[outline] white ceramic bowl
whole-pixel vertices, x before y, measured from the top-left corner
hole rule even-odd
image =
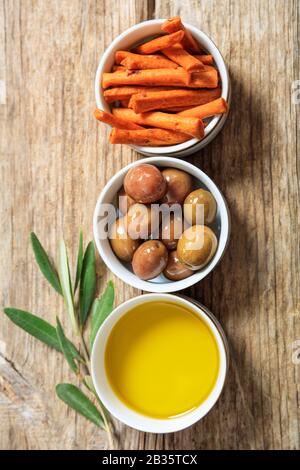
[[[220,191],[213,181],[202,171],[193,165],[183,160],[162,156],[142,159],[128,165],[113,176],[108,182],[100,194],[94,211],[93,224],[94,237],[100,256],[109,269],[117,276],[126,283],[138,289],[150,292],[175,292],[187,288],[200,281],[210,273],[221,259],[228,242],[230,231],[230,223],[228,207],[224,198]],[[203,187],[211,192],[217,203],[217,213],[215,222],[211,227],[215,233],[218,239],[218,245],[216,253],[210,262],[202,270],[197,271],[188,278],[178,281],[172,281],[165,278],[162,274],[156,278],[149,281],[142,280],[135,275],[132,270],[130,264],[125,264],[117,258],[112,249],[108,238],[102,239],[99,234],[99,224],[101,217],[101,205],[115,203],[116,195],[120,188],[122,187],[124,178],[129,169],[142,163],[146,163],[155,165],[159,167],[171,167],[179,169],[191,174],[196,182],[196,187]]]
[[[144,432],[161,433],[175,432],[190,426],[204,417],[211,409],[218,399],[222,391],[227,373],[228,363],[228,347],[225,335],[221,327],[212,314],[198,304],[197,305],[187,299],[168,294],[145,294],[131,299],[117,307],[104,322],[98,332],[93,346],[91,358],[91,370],[93,382],[96,391],[103,404],[112,415],[126,425]],[[196,409],[184,415],[170,419],[156,419],[145,416],[134,411],[121,402],[112,389],[106,375],[104,359],[107,339],[113,327],[120,318],[130,309],[139,304],[149,301],[156,301],[158,300],[175,301],[182,305],[186,305],[191,309],[195,311],[208,326],[213,334],[219,348],[220,366],[219,373],[214,388],[206,400]]]
[[[155,19],[140,23],[128,29],[118,36],[114,40],[105,51],[99,63],[95,80],[95,91],[97,107],[110,112],[110,108],[104,99],[101,84],[101,79],[103,72],[109,72],[114,64],[114,60],[115,52],[119,50],[126,50],[131,48],[136,44],[146,39],[161,33],[161,24],[166,20],[162,19]],[[175,154],[181,157],[189,155],[199,150],[204,147],[213,140],[222,128],[227,118],[228,113],[213,117],[205,129],[205,137],[200,141],[194,138],[186,142],[174,146],[158,147],[153,147],[131,146],[137,151],[142,154],[150,156],[154,155],[165,154],[171,155]],[[222,97],[229,103],[231,98],[229,74],[223,58],[220,52],[212,40],[203,32],[194,26],[184,22],[184,25],[192,34],[199,43],[204,47],[207,52],[213,56],[221,78]]]

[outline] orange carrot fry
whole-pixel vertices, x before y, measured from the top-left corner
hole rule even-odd
[[[162,56],[158,55],[149,55],[135,54],[131,53],[120,63],[128,69],[156,69],[169,68],[174,69],[178,68],[178,65],[170,60]]]
[[[142,54],[150,54],[157,51],[170,47],[183,39],[184,35],[184,32],[180,30],[172,34],[161,36],[143,44],[139,46],[135,49],[136,52]]]
[[[195,107],[189,110],[182,111],[177,115],[184,116],[190,116],[197,117],[201,119],[210,117],[216,115],[226,113],[228,109],[228,105],[226,101],[222,98],[219,98],[215,100],[205,104]]]
[[[168,130],[156,128],[157,129],[130,130],[126,130],[114,128],[111,132],[110,137],[110,143],[115,144],[126,144],[146,146],[164,146],[173,145],[184,142],[191,139],[191,136]]]
[[[120,50],[115,53],[115,63],[117,64],[121,64],[121,63],[126,57],[130,55],[130,53],[131,52],[127,51]]]
[[[174,107],[159,109],[159,111],[162,111],[168,113],[178,113],[182,111],[189,110],[187,109],[191,109],[195,106],[177,106],[179,107]]]
[[[181,66],[189,72],[200,71],[204,69],[204,66],[202,62],[184,50],[180,44],[176,44],[169,48],[163,49],[162,52],[165,55],[171,60]]]
[[[116,87],[103,91],[104,98],[107,103],[111,103],[115,101],[125,100],[129,100],[132,95],[146,90],[149,91],[157,91],[170,90],[175,88],[173,87],[164,87],[154,86],[150,87],[138,86],[119,86],[121,87]]]
[[[204,130],[202,119],[192,118],[184,118],[177,115],[160,112],[152,112],[140,114],[135,113],[134,110],[122,108],[114,108],[112,111],[114,115],[123,119],[131,121],[141,125],[156,127],[164,129],[168,129],[191,135],[199,139],[203,138]]]
[[[183,47],[187,50],[193,53],[198,53],[199,55],[202,51],[201,47],[199,45],[190,32],[186,29],[185,30],[184,29],[185,33],[182,43]]]
[[[133,109],[135,113],[142,113],[154,110],[181,106],[200,105],[218,98],[221,94],[220,88],[208,90],[177,89],[168,91],[158,91],[148,92],[147,89],[131,96],[128,107]]]
[[[101,110],[97,108],[94,112],[94,117],[98,120],[102,122],[104,122],[114,127],[121,129],[134,130],[138,130],[143,129],[142,127],[132,122],[133,121],[128,121]]]
[[[188,86],[192,76],[182,68],[178,68],[176,69],[163,69],[141,70],[107,73],[103,73],[102,78],[102,84],[103,88],[107,88],[111,86],[129,85],[158,86]]]
[[[113,65],[112,70],[112,72],[122,71],[126,71],[126,67],[125,67],[122,65],[115,65],[117,64]]]
[[[129,99],[133,95],[131,94],[137,93],[141,91],[143,91],[144,87],[124,86],[120,86],[122,87],[115,87],[104,91],[103,94],[104,98],[107,103],[110,103],[116,101]]]
[[[205,64],[204,69],[204,70],[200,72],[196,72],[192,73],[192,78],[188,86],[192,88],[216,88],[218,85],[218,74],[217,69],[211,66]]]
[[[166,33],[173,33],[184,29],[183,25],[179,16],[176,16],[169,19],[168,19],[162,24],[161,29],[163,31]]]
[[[148,67],[144,67],[149,69],[151,68],[177,68],[177,64],[171,62],[167,62],[167,59],[158,53],[158,54],[145,55],[141,54],[136,54],[132,52],[128,51],[117,51],[115,54],[115,60],[116,64],[122,64],[120,63],[129,57],[141,60],[141,57],[143,57],[145,62],[144,63],[149,66]],[[164,59],[165,64],[169,63],[168,64],[168,66],[163,67],[159,67],[155,64],[160,60],[158,59]],[[148,60],[146,59],[149,58]],[[172,67],[171,66],[172,63]]]
[[[161,27],[161,30],[167,33],[173,33],[180,30],[183,30],[185,34],[184,37],[181,42],[184,48],[189,51],[192,52],[200,53],[201,52],[201,48],[198,44],[197,42],[192,36],[186,29],[182,23],[180,18],[181,17],[177,16],[169,19],[164,22]]]
[[[208,54],[204,55],[194,55],[194,57],[202,62],[202,64],[207,65],[212,65],[214,61],[213,56]]]

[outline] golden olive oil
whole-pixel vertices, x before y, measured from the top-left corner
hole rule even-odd
[[[174,302],[154,301],[146,302],[131,309],[115,324],[108,339],[105,352],[105,365],[108,378],[113,390],[122,402],[139,413],[155,418],[165,419],[175,417],[193,410],[206,400],[215,385],[219,370],[219,352],[217,343],[209,327],[193,310]]]

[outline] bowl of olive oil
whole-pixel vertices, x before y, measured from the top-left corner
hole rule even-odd
[[[98,333],[94,343],[91,360],[93,382],[98,395],[104,405],[113,416],[131,427],[146,432],[162,433],[179,431],[193,424],[207,414],[219,398],[226,378],[228,363],[228,350],[225,336],[219,324],[205,308],[185,298],[169,294],[148,294],[133,298],[116,308],[103,324]]]

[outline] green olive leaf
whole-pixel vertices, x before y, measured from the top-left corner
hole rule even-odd
[[[69,349],[71,354],[73,358],[83,363],[85,363],[85,360],[77,349],[74,345],[69,339]]]
[[[113,310],[114,300],[114,286],[112,282],[113,281],[109,281],[105,290],[103,294],[100,298],[95,300],[92,310],[91,328],[90,339],[90,347],[92,348],[96,335],[100,327],[104,321]]]
[[[54,289],[62,296],[62,291],[58,275],[55,268],[51,262],[46,252],[42,246],[36,235],[32,232],[30,236],[32,246],[37,263],[41,271],[45,277]]]
[[[80,283],[80,298],[79,302],[80,306],[80,324],[84,325],[93,302],[94,297],[96,289],[96,260],[95,256],[94,243],[90,242],[87,247],[84,255],[81,274]]]
[[[76,373],[78,372],[78,368],[76,364],[72,353],[70,349],[69,342],[66,337],[63,330],[62,326],[57,316],[57,322],[56,331],[58,340],[62,351],[71,369]]]
[[[79,388],[72,384],[65,383],[61,383],[56,386],[56,392],[58,397],[64,402],[76,411],[99,427],[104,427],[104,423],[100,413],[94,404],[90,400]]]
[[[63,296],[65,301],[70,318],[72,325],[74,331],[77,332],[78,328],[76,319],[75,314],[73,293],[72,289],[69,265],[66,247],[65,243],[62,239],[59,245],[58,265],[59,267],[59,277],[62,289]]]
[[[74,289],[74,291],[75,293],[78,286],[80,280],[82,268],[83,260],[83,235],[81,230],[79,238],[79,243],[77,259],[76,275]]]
[[[56,330],[51,324],[41,318],[26,311],[14,308],[5,308],[4,313],[9,317],[12,322],[37,339],[60,352],[63,352],[60,345],[57,335]],[[79,353],[74,345],[71,341],[67,340],[69,344],[69,348],[73,358],[79,360],[81,357]]]

